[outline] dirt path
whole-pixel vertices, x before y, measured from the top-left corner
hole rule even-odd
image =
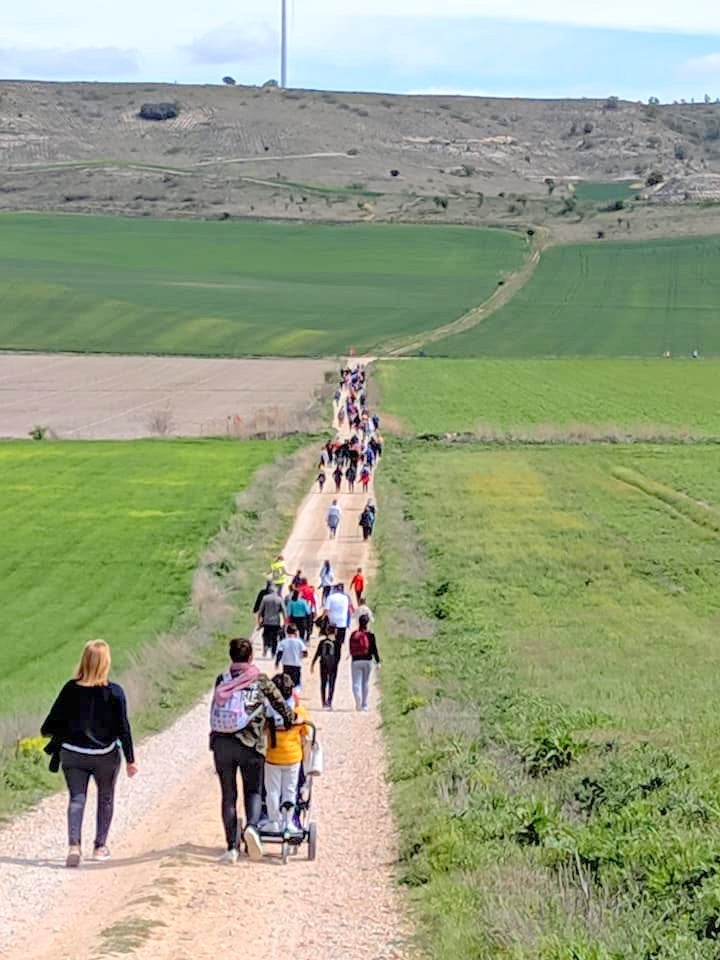
[[[312,811],[319,828],[318,858],[313,864],[306,861],[306,847],[284,867],[273,852],[260,864],[218,865],[224,844],[219,814],[219,791],[207,747],[207,707],[202,703],[165,732],[142,744],[138,752],[141,773],[132,783],[121,777],[116,821],[111,836],[113,860],[106,864],[88,864],[76,872],[63,869],[65,796],[54,796],[0,834],[0,950],[5,960],[81,960],[111,956],[115,950],[143,960],[202,960],[237,951],[247,960],[263,960],[282,955],[298,960],[385,960],[408,956],[402,945],[406,932],[391,866],[395,850],[376,697],[368,714],[354,712],[349,684],[349,662],[342,661],[333,714],[319,711],[318,678],[306,676],[304,693],[324,746],[327,773],[316,782]],[[311,492],[304,500],[284,552],[289,569],[303,568],[316,578],[322,560],[329,558],[344,577],[358,565],[371,568],[372,558],[356,527],[363,495],[340,495],[344,513],[338,540],[329,542],[323,519],[332,495]],[[86,843],[90,838],[90,820],[86,813]]]
[[[552,242],[550,232],[545,228],[538,227],[534,236],[530,255],[521,268],[508,276],[503,285],[498,287],[489,298],[454,321],[406,339],[388,343],[383,356],[393,357],[415,352],[429,343],[463,332],[476,326],[507,303],[527,283],[534,273],[540,261],[541,254]]]

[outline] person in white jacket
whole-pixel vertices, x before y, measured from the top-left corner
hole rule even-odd
[[[342,516],[342,509],[338,503],[337,499],[334,499],[327,512],[326,521],[329,531],[329,537],[335,540]]]

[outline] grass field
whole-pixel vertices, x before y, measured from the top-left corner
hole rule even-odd
[[[144,441],[52,445],[12,442],[0,445],[2,551],[0,555],[0,604],[3,610],[3,628],[0,640],[0,714],[29,714],[45,708],[75,665],[85,640],[100,636],[112,643],[115,665],[122,670],[132,652],[168,628],[189,602],[191,579],[202,547],[232,509],[232,495],[248,485],[257,467],[290,447],[286,442]]]
[[[689,357],[695,348],[703,355],[720,355],[720,325],[717,318],[720,299],[720,237],[643,242],[603,242],[555,247],[545,252],[534,275],[506,306],[469,331],[430,344],[426,349],[429,354],[455,356],[574,356],[591,355],[659,357],[668,350],[675,356]]]
[[[393,503],[379,533],[383,561],[381,589],[384,709],[401,842],[400,873],[424,919],[420,936],[428,954],[441,960],[568,960],[714,960],[717,956],[716,921],[720,913],[720,824],[716,772],[720,756],[720,651],[716,639],[720,611],[720,568],[716,561],[720,528],[720,450],[712,446],[536,449],[453,448],[405,442],[384,460],[380,492]]]
[[[377,379],[381,394],[381,408],[412,432],[487,431],[487,427],[505,430],[515,427],[586,425],[610,425],[647,431],[658,426],[720,436],[720,364],[716,362],[616,359],[557,359],[541,360],[485,359],[463,360],[421,359],[382,362],[377,365]]]
[[[361,352],[378,350],[385,339],[430,329],[457,317],[489,296],[502,273],[519,267],[526,247],[524,239],[506,232],[462,228],[379,225],[332,226],[238,222],[175,222],[50,215],[5,215],[0,218],[0,348],[212,355],[334,355],[354,346]]]
[[[575,195],[579,201],[592,201],[598,203],[630,199],[638,193],[638,187],[633,188],[633,181],[610,181],[606,182],[580,181],[575,188]]]

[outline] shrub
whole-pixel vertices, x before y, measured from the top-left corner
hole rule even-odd
[[[433,199],[435,206],[440,209],[446,210],[448,209],[449,201],[447,197],[439,196],[435,196]]]
[[[619,105],[619,98],[616,96],[609,96],[604,105],[604,110],[617,110]]]
[[[676,143],[674,147],[674,155],[675,159],[680,160],[685,160],[687,157],[687,150],[685,146],[680,143]]]
[[[664,175],[660,171],[654,170],[647,175],[645,182],[648,187],[655,186],[664,181]]]
[[[591,134],[594,129],[594,125],[591,121],[586,121],[583,126],[583,133],[587,135]]]
[[[150,434],[157,436],[167,436],[172,433],[175,425],[173,414],[169,407],[168,407],[151,412],[148,416],[146,423],[147,428]]]
[[[138,116],[145,120],[162,121],[175,118],[179,113],[179,108],[176,103],[166,102],[151,103],[150,102],[142,104]]]
[[[523,762],[531,776],[539,777],[568,766],[580,755],[586,750],[587,744],[575,740],[571,732],[563,726],[552,726],[540,725],[534,730],[530,739],[521,746],[520,753]]]
[[[29,436],[36,441],[40,441],[46,439],[48,435],[49,429],[47,426],[39,425],[35,425],[29,432]]]

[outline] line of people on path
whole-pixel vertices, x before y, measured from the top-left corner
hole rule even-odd
[[[303,662],[308,659],[315,627],[320,634],[309,669],[312,674],[319,665],[322,709],[332,710],[338,673],[347,633],[352,689],[357,711],[368,711],[372,664],[380,664],[377,641],[370,627],[374,617],[365,600],[365,576],[359,567],[349,583],[356,602],[337,580],[329,560],[321,566],[317,590],[299,570],[290,579],[282,553],[271,563],[265,586],[257,595],[253,610],[262,636],[263,655],[281,670],[271,678],[255,665],[252,639],[234,638],[229,641],[229,666],[217,676],[211,698],[209,743],[221,789],[221,813],[226,842],[225,863],[235,863],[242,848],[253,861],[263,856],[262,835],[280,828],[282,811],[286,811],[283,837],[302,830],[298,818],[305,777],[304,764],[311,728],[307,711],[300,701]],[[77,671],[61,690],[40,730],[47,737],[51,771],[62,769],[69,792],[67,867],[78,867],[82,860],[82,826],[90,779],[98,786],[93,860],[108,860],[107,840],[113,816],[116,783],[123,756],[129,778],[138,773],[125,694],[121,686],[110,680],[111,649],[103,639],[86,643]],[[345,408],[366,435],[378,427],[367,428],[364,369],[342,370],[339,402],[349,393]],[[241,778],[246,823],[241,830],[238,814],[238,771]],[[372,502],[372,520],[369,537],[377,510]],[[283,596],[289,578],[290,590]]]

